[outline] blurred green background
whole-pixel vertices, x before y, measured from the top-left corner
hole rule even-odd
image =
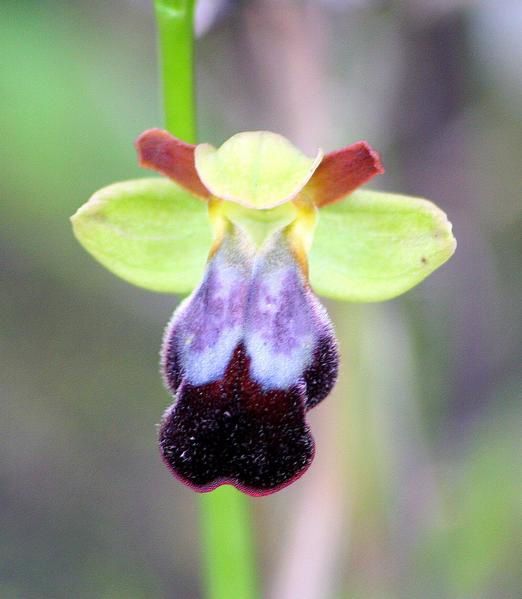
[[[380,149],[387,172],[375,185],[431,198],[449,213],[459,245],[454,258],[414,291],[389,303],[370,306],[329,304],[343,348],[343,373],[335,393],[311,415],[319,453],[307,476],[277,495],[252,501],[264,597],[275,599],[513,599],[522,593],[522,501],[520,490],[522,355],[521,287],[522,5],[518,0],[264,0],[236,1],[200,0],[198,16],[198,68],[201,140],[217,143],[239,130],[268,129],[283,133],[308,152],[320,145],[327,151],[364,138]],[[169,400],[158,375],[158,352],[162,331],[178,299],[147,293],[119,281],[92,260],[73,239],[68,218],[99,186],[146,174],[137,167],[132,142],[143,129],[162,124],[157,78],[154,25],[150,0],[2,0],[0,14],[0,326],[0,599],[123,598],[189,599],[201,596],[196,495],[171,478],[157,452],[155,426]]]

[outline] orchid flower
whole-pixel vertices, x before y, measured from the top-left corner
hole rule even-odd
[[[160,452],[175,477],[197,491],[208,491],[227,483],[251,495],[267,495],[290,484],[305,472],[314,457],[314,443],[305,413],[329,395],[337,378],[339,354],[332,323],[315,293],[345,301],[377,301],[392,298],[414,286],[449,258],[456,247],[446,215],[429,201],[399,195],[355,190],[383,170],[377,153],[364,141],[324,155],[307,157],[282,136],[268,132],[244,132],[233,136],[218,149],[207,144],[191,145],[155,128],[142,134],[136,144],[141,165],[164,174],[168,179],[145,179],[114,184],[97,192],[73,217],[74,233],[87,250],[104,265],[126,280],[152,290],[190,295],[177,307],[166,329],[161,354],[161,374],[175,401],[165,412],[159,430]]]

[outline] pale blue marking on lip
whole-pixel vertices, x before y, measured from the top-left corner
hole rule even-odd
[[[169,344],[175,344],[180,369],[191,384],[200,385],[222,378],[234,350],[242,338],[244,313],[252,264],[252,258],[238,234],[226,238],[208,265],[202,283],[183,303],[175,312],[166,330],[164,338],[164,355]]]
[[[276,235],[256,257],[245,318],[244,330],[246,349],[251,358],[251,365],[250,369],[252,377],[266,389],[287,388],[296,382],[310,365],[319,340],[327,331],[331,331],[331,325],[325,310],[310,289],[285,238],[281,235]]]
[[[312,292],[299,267],[284,235],[275,233],[254,256],[253,245],[245,244],[244,236],[237,228],[234,234],[227,237],[208,264],[202,283],[177,310],[167,328],[164,340],[164,356],[170,355],[167,348],[174,348],[178,368],[185,379],[193,385],[202,385],[221,379],[236,348],[242,341],[250,358],[250,376],[265,389],[286,389],[297,383],[311,364],[320,339],[333,334],[332,326],[325,310]],[[164,357],[164,373],[168,369]]]

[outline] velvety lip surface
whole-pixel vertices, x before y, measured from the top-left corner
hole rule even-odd
[[[311,463],[314,453],[314,442],[305,419],[305,384],[299,383],[286,390],[265,391],[249,376],[250,364],[244,347],[241,343],[235,351],[223,379],[198,387],[183,382],[179,388],[177,402],[167,410],[160,428],[160,449],[164,460],[177,478],[197,491],[209,491],[223,484],[231,484],[250,495],[265,495],[281,489],[300,477]]]

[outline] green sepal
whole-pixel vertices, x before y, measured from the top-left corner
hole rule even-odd
[[[190,292],[200,281],[211,243],[211,233],[207,216],[207,204],[186,191],[173,182],[162,178],[146,178],[116,183],[104,188],[95,193],[88,202],[81,207],[71,219],[75,235],[84,248],[109,270],[129,282],[152,291],[183,294]]]
[[[287,140],[280,135],[266,131],[256,131],[238,133],[230,138],[218,149],[208,144],[200,144],[195,149],[195,166],[201,180],[210,193],[221,199],[238,203],[248,208],[261,209],[270,209],[293,199],[310,179],[323,157],[322,151],[319,150],[315,158],[310,158],[304,155]]]
[[[370,191],[356,191],[340,202],[323,208],[319,212],[319,220],[310,256],[310,279],[313,289],[320,295],[343,301],[362,302],[383,301],[397,296],[409,290],[449,259],[455,250],[456,242],[452,234],[451,224],[443,211],[427,200],[408,196]]]

